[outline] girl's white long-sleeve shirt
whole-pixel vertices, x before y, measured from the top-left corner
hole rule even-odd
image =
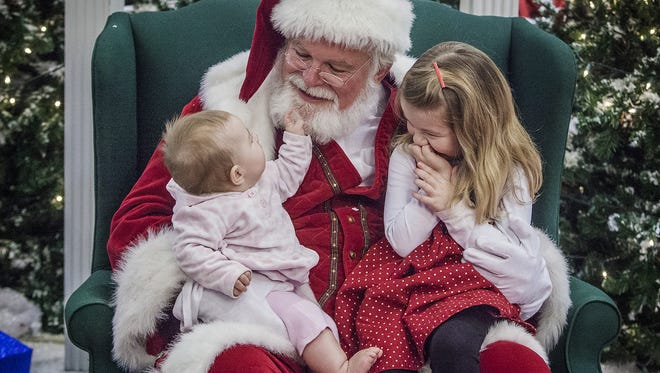
[[[516,177],[503,199],[503,207],[505,214],[494,224],[484,223],[476,225],[474,209],[468,207],[465,202],[461,202],[452,207],[442,211],[432,211],[413,196],[413,192],[423,193],[415,183],[417,176],[414,171],[416,167],[416,160],[399,146],[393,152],[390,159],[384,214],[385,233],[386,237],[393,248],[400,256],[405,257],[429,237],[433,229],[440,221],[444,222],[452,238],[462,247],[471,247],[480,235],[488,235],[504,242],[519,244],[520,242],[508,228],[508,221],[510,216],[516,216],[526,222],[531,224],[532,204],[526,179],[521,171],[516,172]]]

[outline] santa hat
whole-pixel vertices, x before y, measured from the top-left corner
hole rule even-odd
[[[250,55],[246,69],[246,78],[242,86],[239,97],[247,102],[261,85],[273,66],[278,52],[284,44],[286,39],[299,38],[322,40],[354,49],[372,49],[388,56],[406,52],[411,47],[410,32],[414,18],[412,5],[409,0],[262,0],[257,10],[256,20]]]

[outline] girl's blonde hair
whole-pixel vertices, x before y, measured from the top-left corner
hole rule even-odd
[[[168,122],[163,137],[164,143],[162,150],[165,164],[174,180],[189,193],[197,195],[224,191],[229,182],[229,173],[234,163],[231,156],[232,148],[224,134],[225,124],[231,120],[239,119],[225,111],[213,110],[207,110],[196,113],[175,118]]]
[[[511,188],[516,169],[520,168],[528,180],[531,199],[535,197],[542,184],[542,166],[540,154],[532,140],[518,119],[511,91],[507,81],[493,61],[484,53],[468,44],[457,42],[444,42],[436,45],[421,55],[405,76],[397,93],[397,104],[399,113],[401,100],[418,109],[435,110],[445,106],[448,122],[457,137],[462,158],[458,169],[452,204],[464,200],[475,209],[478,223],[498,218],[501,212],[501,203],[507,188]],[[434,67],[435,61],[442,74],[446,88],[442,89]],[[405,136],[397,142],[412,143],[412,136]],[[516,195],[519,201],[524,197]]]

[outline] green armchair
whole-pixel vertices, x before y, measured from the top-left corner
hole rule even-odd
[[[133,14],[119,12],[110,16],[95,45],[92,64],[94,143],[95,163],[95,228],[91,275],[69,298],[65,307],[65,320],[70,341],[89,354],[89,372],[108,372],[121,371],[112,360],[112,298],[113,284],[106,248],[111,217],[142,171],[160,138],[164,123],[174,115],[197,93],[201,77],[209,66],[249,48],[258,0],[203,0],[178,10]],[[533,211],[533,222],[557,240],[560,184],[565,146],[575,87],[576,67],[573,54],[567,45],[523,19],[463,14],[442,4],[426,0],[414,0],[416,18],[412,32],[413,48],[409,53],[415,57],[439,41],[456,40],[472,44],[490,55],[509,79],[523,123],[540,148],[544,162],[544,185]],[[600,290],[576,278],[571,278],[572,306],[568,316],[568,323],[557,346],[550,354],[552,372],[600,372],[600,352],[617,336],[620,325],[620,315],[614,302]]]

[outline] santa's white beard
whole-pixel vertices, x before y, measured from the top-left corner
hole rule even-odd
[[[306,120],[306,133],[311,136],[314,141],[320,144],[324,144],[334,139],[338,139],[350,134],[362,123],[376,113],[372,112],[379,98],[378,89],[382,89],[379,83],[369,79],[365,87],[358,95],[352,105],[342,111],[338,109],[338,97],[333,91],[324,87],[306,87],[302,77],[298,74],[291,74],[283,80],[276,77],[275,81],[280,83],[273,86],[273,93],[270,99],[271,118],[277,127],[283,128],[283,119],[285,114],[293,108],[300,107],[302,111],[310,113]],[[299,88],[312,96],[330,100],[319,104],[311,104],[304,101],[297,93]]]

